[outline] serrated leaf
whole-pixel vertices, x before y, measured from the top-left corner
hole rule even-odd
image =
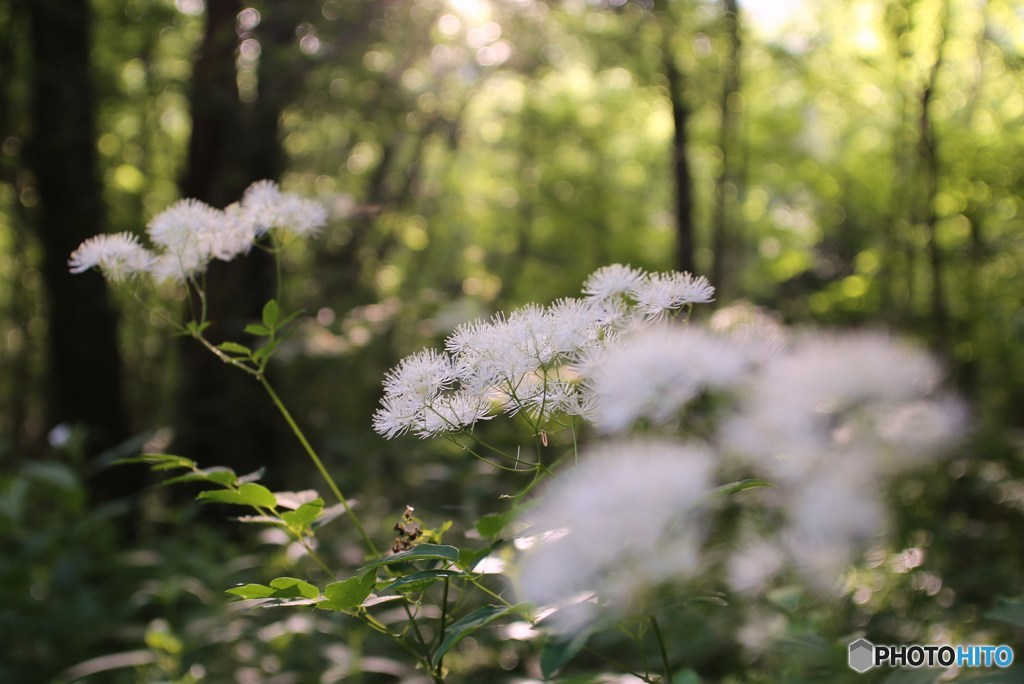
[[[236,354],[245,356],[249,356],[252,352],[250,348],[244,345],[234,342],[229,341],[221,343],[218,347],[220,350],[230,354]]]
[[[256,336],[266,336],[270,335],[271,331],[268,327],[260,324],[249,324],[244,327],[244,332]]]
[[[365,570],[382,566],[421,560],[443,560],[456,563],[459,557],[459,551],[456,547],[444,545],[422,544],[407,551],[378,559],[360,568]]]
[[[226,593],[238,596],[244,599],[249,599],[268,598],[274,595],[276,589],[260,584],[247,584],[226,590]]]
[[[515,611],[515,607],[499,606],[501,605],[484,605],[450,625],[446,631],[444,639],[438,647],[432,657],[432,663],[435,667],[445,654],[465,638],[498,619]]]
[[[272,329],[275,328],[279,319],[280,309],[275,299],[270,299],[264,306],[262,312],[262,321],[265,327]]]
[[[362,575],[345,580],[328,584],[324,589],[325,600],[318,602],[317,607],[325,610],[350,611],[360,606],[373,590],[376,579],[375,574],[372,570]]]
[[[322,499],[318,498],[313,501],[303,504],[296,510],[282,513],[281,517],[289,527],[300,529],[307,527],[319,516],[323,509],[324,503]]]
[[[270,581],[270,585],[275,591],[274,598],[296,598],[315,599],[319,597],[320,593],[319,589],[315,586],[303,580],[289,577],[280,577]]]
[[[197,500],[237,505],[244,505],[268,508],[276,508],[276,499],[271,491],[261,485],[253,483],[242,484],[237,490],[215,490],[202,492],[197,496]]]
[[[401,578],[384,587],[381,591],[395,591],[416,592],[424,590],[442,578],[457,576],[461,574],[455,571],[438,569],[420,571]]]

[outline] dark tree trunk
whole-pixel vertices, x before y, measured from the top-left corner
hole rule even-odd
[[[660,25],[662,36],[662,51],[663,65],[673,117],[673,136],[671,162],[674,181],[675,213],[677,240],[675,264],[679,270],[695,272],[695,242],[693,218],[693,182],[687,154],[689,146],[687,126],[691,113],[685,98],[685,77],[678,65],[673,45],[674,23],[666,0],[659,0],[654,3],[655,16]]]
[[[240,199],[245,188],[254,180],[278,178],[283,166],[278,127],[279,113],[301,81],[290,70],[295,68],[295,59],[282,55],[291,46],[294,26],[287,3],[268,7],[259,29],[261,56],[257,102],[246,104],[240,102],[236,85],[236,16],[243,6],[239,0],[208,0],[208,20],[203,43],[195,63],[191,99],[193,122],[187,171],[181,183],[183,196],[197,198],[220,208]],[[267,465],[272,485],[281,474],[278,446],[279,417],[263,391],[253,379],[225,365],[190,340],[184,340],[182,369],[183,379],[179,392],[176,449],[204,463],[226,465],[243,472]],[[246,323],[258,319],[263,304],[274,295],[274,261],[256,249],[246,257],[229,263],[213,263],[206,276],[211,340],[245,340],[242,330]]]
[[[726,299],[726,295],[734,293],[736,284],[734,276],[739,272],[737,261],[740,252],[738,226],[730,224],[730,207],[738,204],[739,184],[737,179],[735,153],[740,140],[739,127],[740,59],[739,7],[737,0],[723,0],[723,28],[728,47],[723,59],[723,69],[719,142],[723,162],[715,186],[715,210],[712,238],[713,261],[711,279],[718,293],[719,301]]]
[[[88,449],[94,455],[123,441],[129,432],[122,397],[116,316],[102,278],[96,273],[73,275],[68,272],[68,256],[83,240],[103,231],[104,213],[96,168],[89,43],[90,17],[88,0],[33,0],[29,4],[30,30],[34,68],[31,102],[33,131],[27,159],[35,176],[39,195],[37,227],[44,254],[42,271],[48,300],[48,349],[47,424],[82,425],[88,430]],[[139,483],[139,470],[123,468],[102,471],[93,490],[105,499],[130,493]]]

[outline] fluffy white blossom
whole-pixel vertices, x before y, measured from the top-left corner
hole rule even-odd
[[[295,194],[282,192],[274,181],[262,180],[254,183],[247,189],[241,202],[241,211],[253,224],[257,235],[261,235],[274,228],[279,228],[300,236],[311,236],[316,234],[326,225],[327,217],[326,209],[318,202],[305,199]]]
[[[664,317],[668,312],[679,308],[686,304],[709,302],[713,300],[714,288],[704,276],[697,277],[685,272],[649,273],[632,290],[639,308],[647,317],[656,319]]]
[[[544,606],[558,606],[589,592],[595,593],[599,601],[621,613],[638,608],[647,591],[666,581],[686,578],[699,568],[704,530],[701,507],[710,488],[711,454],[703,447],[663,441],[626,441],[602,445],[582,459],[580,464],[550,484],[539,504],[524,515],[524,521],[533,525],[526,531],[538,540],[520,560],[520,585],[523,599]],[[598,606],[587,602],[573,611],[558,611],[551,620],[559,631],[573,632],[592,620]]]
[[[964,426],[963,411],[956,402],[935,401],[928,396],[939,380],[939,368],[930,355],[882,333],[838,334],[809,333],[796,340],[789,352],[775,356],[762,366],[740,413],[723,428],[724,444],[775,478],[800,481],[812,470],[828,468],[851,452],[870,454],[862,467],[873,471],[886,459],[888,472],[893,472],[917,462],[912,450],[904,449],[917,439],[927,448],[929,440],[899,427],[909,423],[911,406],[922,423],[947,426],[942,433],[949,439]]]
[[[318,203],[280,190],[272,181],[260,181],[250,186],[241,202],[220,210],[194,199],[180,200],[155,216],[146,227],[155,251],[149,252],[136,243],[112,242],[102,235],[100,241],[87,241],[73,254],[70,264],[73,272],[80,272],[92,266],[98,266],[110,280],[120,280],[126,275],[145,272],[157,280],[185,281],[203,272],[213,260],[229,261],[248,252],[259,237],[272,228],[279,228],[302,236],[315,234],[326,222],[326,210]],[[104,250],[106,261],[83,266]],[[118,257],[113,256],[116,247]]]
[[[97,235],[86,240],[71,254],[68,264],[71,273],[81,273],[91,268],[98,267],[105,277],[112,282],[119,282],[131,276],[147,272],[153,261],[153,255],[140,244],[135,236],[127,233]]]
[[[622,295],[632,294],[635,288],[642,280],[644,276],[642,271],[626,265],[614,264],[599,269],[588,277],[583,286],[583,293],[591,297],[599,299],[607,299]]]
[[[383,387],[389,394],[407,395],[425,402],[435,397],[443,390],[451,386],[455,375],[450,359],[445,355],[432,349],[425,349],[403,359],[399,365],[386,374]]]
[[[600,362],[588,359],[586,385],[594,404],[594,420],[600,429],[607,432],[622,432],[641,419],[664,423],[677,416],[686,404],[703,390],[728,388],[741,380],[748,365],[747,357],[730,340],[694,326],[673,326],[663,325],[622,336],[608,349],[600,352]]]

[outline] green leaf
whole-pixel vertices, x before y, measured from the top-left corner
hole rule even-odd
[[[273,598],[287,599],[291,598],[314,599],[318,598],[320,593],[317,587],[303,580],[287,577],[280,577],[271,581],[269,586],[258,584],[247,584],[230,589],[225,592],[246,599]]]
[[[457,563],[458,567],[470,573],[476,565],[484,558],[488,556],[494,549],[494,545],[481,549],[477,549],[459,548],[459,555]]]
[[[462,574],[456,571],[437,569],[420,571],[401,578],[383,588],[381,591],[391,591],[416,592],[424,590],[442,578],[457,576]]]
[[[257,336],[270,336],[271,330],[264,325],[256,324],[249,324],[245,326],[244,331],[249,334]]]
[[[481,536],[487,538],[494,538],[503,530],[505,526],[515,518],[518,513],[518,509],[510,509],[501,513],[492,513],[482,516],[477,522],[475,527]]]
[[[720,486],[714,489],[713,493],[725,496],[734,494],[751,489],[770,487],[775,487],[773,483],[763,480],[754,478],[750,478]]]
[[[461,640],[500,618],[516,611],[516,607],[511,607],[491,604],[483,606],[450,625],[445,633],[445,637],[432,657],[432,663],[435,667],[448,651],[458,644]]]
[[[224,342],[218,345],[218,349],[230,354],[235,354],[245,356],[249,356],[252,352],[250,348],[235,342],[227,341],[229,342]]]
[[[276,499],[271,491],[261,485],[253,483],[242,484],[237,490],[215,490],[202,492],[197,496],[197,500],[238,505],[245,505],[257,507],[276,508]]]
[[[315,586],[303,580],[289,577],[280,577],[270,581],[270,586],[275,589],[274,597],[287,598],[296,598],[315,599],[319,597],[320,593],[319,589]]]
[[[542,647],[540,655],[540,665],[544,679],[549,679],[559,670],[567,664],[583,649],[591,635],[590,630],[584,630],[569,639],[550,640]]]
[[[273,596],[275,592],[274,588],[259,584],[247,584],[226,590],[226,593],[235,595],[245,599],[249,599],[268,598]]]
[[[1002,598],[998,598],[996,607],[986,612],[985,617],[1003,622],[1018,627],[1024,627],[1024,597],[1014,599]]]
[[[459,551],[456,547],[444,545],[421,544],[411,550],[378,559],[360,568],[364,570],[392,564],[422,560],[443,560],[456,563],[459,557]]]
[[[262,321],[265,326],[270,329],[276,328],[280,314],[280,309],[275,299],[270,299],[265,305],[262,311]]]
[[[151,465],[153,470],[167,470],[179,468],[191,469],[197,466],[196,462],[180,456],[168,454],[145,454],[135,457],[120,459],[113,463],[120,464],[143,463]]]
[[[320,514],[324,507],[324,502],[321,498],[317,498],[300,506],[297,510],[282,513],[281,517],[288,526],[297,529],[301,529],[310,525]]]
[[[369,596],[373,589],[376,581],[375,572],[371,570],[360,576],[329,584],[324,588],[324,595],[326,599],[316,604],[319,609],[342,611],[350,611],[356,609]]]
[[[166,486],[179,483],[200,481],[205,482],[211,482],[226,486],[234,486],[237,482],[238,478],[234,471],[229,468],[223,467],[211,467],[198,472],[189,473],[171,478],[163,482],[162,485]]]

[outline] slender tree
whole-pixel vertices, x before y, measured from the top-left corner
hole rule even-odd
[[[685,94],[686,79],[679,65],[675,45],[675,23],[672,16],[669,0],[655,0],[653,7],[656,20],[659,24],[662,38],[662,65],[672,112],[673,126],[673,135],[671,151],[671,163],[674,182],[675,214],[677,241],[675,262],[679,269],[691,272],[695,270],[695,233],[693,216],[694,198],[693,181],[688,156],[689,140],[687,128],[691,113]]]
[[[93,100],[90,72],[90,12],[88,0],[33,0],[29,5],[30,43],[34,70],[31,89],[32,132],[27,162],[34,176],[40,199],[35,223],[43,251],[42,269],[48,307],[48,348],[47,425],[81,425],[88,431],[87,444],[89,452],[94,455],[123,441],[129,432],[122,396],[121,373],[117,336],[117,319],[102,278],[96,273],[74,276],[68,272],[67,257],[83,240],[104,230],[104,211],[96,169]],[[106,470],[96,488],[103,497],[129,493],[138,476],[130,469]]]

